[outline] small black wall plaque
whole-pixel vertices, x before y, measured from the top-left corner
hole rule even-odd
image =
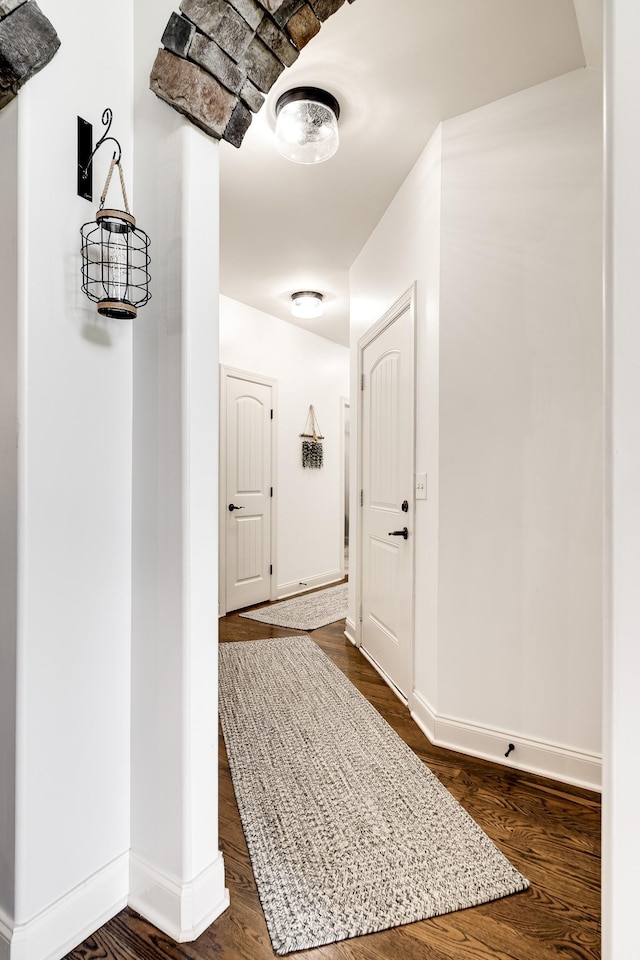
[[[87,200],[92,201],[92,174],[93,166],[90,162],[93,148],[93,128],[91,123],[78,116],[77,123],[78,168],[77,173],[77,194]]]

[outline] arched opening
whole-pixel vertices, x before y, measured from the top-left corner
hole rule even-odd
[[[182,0],[179,13],[173,13],[162,36],[163,49],[159,51],[151,73],[151,90],[211,136],[239,147],[252,121],[252,115],[262,108],[265,96],[285,69],[295,63],[300,53],[319,32],[323,23],[343,6],[345,0],[266,0],[239,0],[221,4],[211,0]]]

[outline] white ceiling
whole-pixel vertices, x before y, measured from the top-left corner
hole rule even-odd
[[[586,65],[602,70],[602,0],[359,0],[338,10],[275,85],[238,150],[223,142],[221,152],[221,293],[348,346],[348,270],[440,121]],[[274,105],[282,91],[303,84],[324,87],[336,96],[341,106],[339,151],[330,161],[313,166],[296,165],[278,156],[273,143]],[[318,321],[294,321],[289,312],[290,294],[300,289],[316,289],[325,295],[325,315]]]

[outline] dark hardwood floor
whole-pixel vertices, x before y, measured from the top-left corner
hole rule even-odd
[[[598,960],[600,956],[600,797],[595,794],[431,746],[400,702],[343,634],[343,620],[315,631],[310,635],[430,768],[532,884],[530,890],[482,906],[289,956],[315,960],[553,960]],[[147,960],[274,960],[273,952],[260,905],[233,792],[224,743],[220,735],[220,841],[231,899],[230,907],[195,943],[177,945],[127,908],[67,956],[71,960],[143,958]],[[268,626],[232,615],[220,620],[220,642],[298,635],[297,631]]]

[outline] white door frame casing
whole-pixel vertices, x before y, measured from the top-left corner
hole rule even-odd
[[[358,556],[356,580],[356,645],[399,697],[411,709],[412,705],[415,673],[415,510],[416,414],[416,282],[411,286],[358,341],[357,374],[358,393],[357,408],[357,509],[358,527],[357,534]],[[363,540],[364,533],[362,496],[363,484],[364,392],[362,388],[365,349],[408,309],[411,332],[410,340],[411,352],[408,368],[410,372],[411,407],[410,438],[411,460],[409,484],[410,494],[410,512],[412,530],[410,535],[411,595],[410,623],[411,663],[410,683],[406,699],[397,689],[389,677],[382,673],[377,664],[368,657],[362,646],[363,558],[364,545]]]
[[[278,385],[277,380],[247,371],[220,364],[219,477],[219,617],[225,616],[227,612],[226,585],[227,576],[226,563],[227,539],[226,525],[227,497],[226,481],[227,459],[227,429],[226,422],[227,400],[227,382],[229,377],[271,387],[272,391],[273,415],[271,431],[271,485],[273,489],[271,500],[271,527],[270,560],[272,571],[270,582],[270,601],[277,600],[277,421]]]
[[[340,455],[341,473],[340,514],[343,519],[346,515],[349,505],[345,489],[346,459],[349,452],[348,446],[345,439],[345,428],[347,420],[347,411],[350,411],[350,398],[341,395],[340,400]],[[344,578],[347,573],[344,561],[344,525],[340,525],[340,566],[341,578]],[[350,538],[352,533],[350,520]]]

